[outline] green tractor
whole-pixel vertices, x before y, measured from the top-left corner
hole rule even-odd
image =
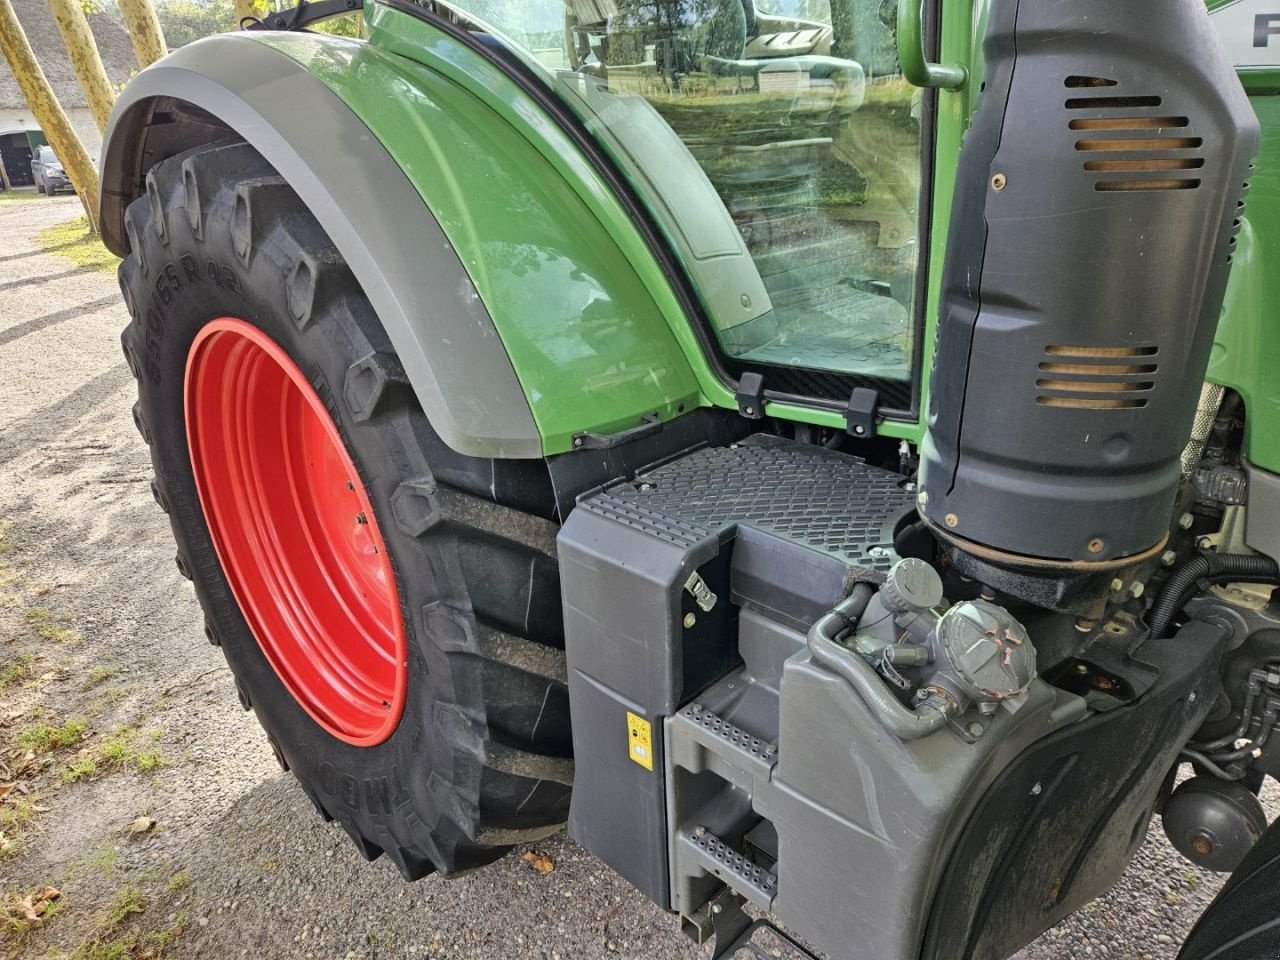
[[[1263,1],[799,0],[367,0],[367,41],[313,33],[306,26],[359,8],[359,0],[318,0],[180,49],[134,78],[118,101],[102,154],[102,226],[132,319],[121,340],[139,389],[134,416],[206,623],[284,768],[370,860],[385,853],[407,879],[464,873],[563,828],[723,957],[772,919],[833,960],[997,960],[1111,887],[1159,814],[1172,843],[1194,863],[1235,874],[1181,950],[1184,960],[1253,960],[1280,952],[1280,828],[1268,826],[1257,793],[1280,769],[1280,567],[1280,251],[1280,14]]]

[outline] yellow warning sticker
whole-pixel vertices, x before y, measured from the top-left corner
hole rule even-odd
[[[631,712],[627,712],[629,754],[631,759],[649,771],[653,771],[653,757],[652,726],[650,722]]]

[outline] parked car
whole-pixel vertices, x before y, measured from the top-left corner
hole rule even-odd
[[[75,191],[62,164],[50,146],[42,145],[36,148],[32,156],[32,173],[37,190],[51,197],[58,190]]]

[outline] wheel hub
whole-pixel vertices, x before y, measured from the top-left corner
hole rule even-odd
[[[185,409],[189,450],[198,493],[217,555],[251,631],[283,684],[307,713],[331,734],[355,746],[382,743],[396,727],[404,706],[407,668],[405,632],[394,572],[364,484],[322,399],[283,349],[258,328],[238,318],[218,318],[201,329],[187,355]]]

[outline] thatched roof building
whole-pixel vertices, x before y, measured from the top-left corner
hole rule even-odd
[[[45,0],[12,0],[19,19],[42,67],[61,103],[91,154],[96,155],[100,145],[100,137],[72,68],[57,26]],[[0,56],[0,158],[15,185],[25,182],[29,176],[29,147],[44,141],[5,59]],[[124,83],[138,68],[129,37],[123,26],[106,13],[93,13],[88,18],[109,78],[116,85]]]

